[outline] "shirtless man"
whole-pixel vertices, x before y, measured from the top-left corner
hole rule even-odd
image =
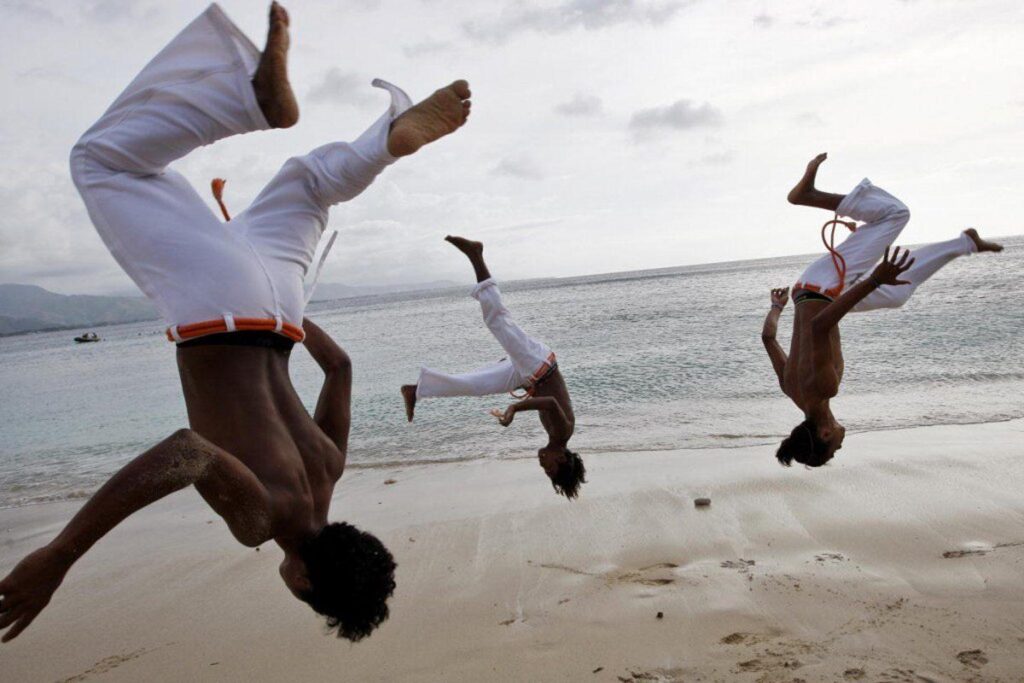
[[[919,285],[956,257],[981,252],[1001,252],[1002,246],[982,239],[972,228],[952,240],[920,247],[913,252],[889,249],[909,220],[909,211],[901,201],[864,179],[847,196],[818,191],[814,184],[818,168],[828,155],[820,154],[809,163],[805,174],[788,196],[789,203],[823,209],[864,222],[836,250],[838,257],[827,254],[809,266],[792,290],[796,308],[789,357],[776,340],[777,323],[789,297],[789,287],[771,290],[771,308],[764,323],[762,339],[783,392],[803,411],[805,418],[782,443],[775,456],[787,467],[793,461],[817,468],[829,461],[841,447],[846,431],[830,411],[829,400],[838,393],[844,369],[838,324],[847,313],[903,306]]]
[[[509,310],[503,305],[497,284],[491,276],[483,257],[483,243],[449,235],[446,240],[466,255],[473,266],[478,283],[471,295],[480,302],[485,323],[507,354],[505,359],[462,375],[451,375],[422,367],[418,383],[401,387],[408,420],[412,421],[417,400],[430,397],[455,396],[480,396],[525,390],[527,397],[509,406],[503,413],[497,409],[493,412],[502,426],[509,426],[518,412],[535,410],[548,436],[548,443],[538,450],[539,461],[556,491],[571,500],[577,497],[580,485],[585,483],[585,468],[581,458],[567,447],[574,431],[575,417],[566,384],[556,362],[554,353],[544,344],[528,336],[512,319]]]
[[[392,108],[355,142],[330,144],[288,162],[249,208],[227,225],[220,223],[182,176],[166,166],[198,147],[234,134],[295,125],[299,112],[287,78],[289,16],[276,2],[271,8],[267,46],[261,54],[215,4],[206,10],[157,55],[77,144],[71,156],[72,175],[100,235],[124,269],[156,305],[169,324],[168,337],[178,343],[177,360],[191,428],[179,430],[126,465],[98,490],[53,541],[27,556],[0,583],[0,628],[4,643],[18,636],[43,610],[75,561],[126,517],[169,494],[192,485],[244,546],[254,547],[273,539],[285,553],[279,572],[289,590],[323,616],[340,637],[359,641],[389,616],[386,602],[394,588],[392,556],[378,539],[345,523],[327,523],[332,494],[345,466],[350,418],[351,373],[348,355],[317,326],[304,318],[303,280],[333,204],[356,197],[390,162],[460,128],[469,113],[469,86],[459,80],[415,106],[395,86],[380,84],[391,92]],[[290,346],[302,340],[326,376],[313,416],[308,415],[288,376]]]

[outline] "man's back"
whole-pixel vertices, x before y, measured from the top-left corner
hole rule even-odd
[[[234,456],[253,472],[270,494],[274,524],[324,524],[333,489],[344,467],[345,454],[314,422],[292,386],[288,370],[289,350],[233,345],[210,345],[178,349],[178,365],[191,429]]]

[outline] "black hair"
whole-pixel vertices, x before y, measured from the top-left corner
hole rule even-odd
[[[318,613],[326,617],[328,632],[335,630],[337,637],[356,642],[371,634],[389,615],[387,601],[395,589],[394,573],[396,566],[392,555],[377,537],[346,523],[331,523],[324,526],[302,549],[301,553],[312,588],[301,597]]]
[[[550,476],[555,491],[570,500],[576,499],[580,486],[586,482],[586,472],[584,464],[579,455],[567,449],[562,450],[565,457],[561,460],[554,476]]]
[[[776,453],[776,457],[781,464],[788,467],[794,460],[809,467],[819,467],[827,463],[833,457],[834,453],[830,453],[830,445],[818,436],[816,426],[811,420],[807,419],[795,427],[788,438],[783,440]]]

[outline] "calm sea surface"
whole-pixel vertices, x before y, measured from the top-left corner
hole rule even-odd
[[[771,287],[792,283],[811,257],[803,256],[503,285],[507,304],[522,327],[554,348],[573,396],[578,422],[573,445],[587,458],[606,452],[686,448],[717,448],[764,444],[765,458],[803,415],[782,396],[758,338]],[[117,467],[187,422],[171,344],[165,341],[158,322],[98,328],[102,343],[76,345],[71,331],[0,338],[0,508],[89,495]],[[833,411],[852,432],[924,425],[995,421],[1024,417],[1024,237],[1008,238],[1004,254],[960,258],[919,289],[905,309],[850,315],[843,324],[847,376]],[[449,371],[464,371],[504,356],[487,331],[467,287],[426,294],[380,296],[315,305],[309,313],[352,355],[355,371],[350,465],[532,456],[545,437],[535,418],[525,414],[506,430],[486,413],[511,401],[503,396],[423,401],[414,424],[406,424],[398,388],[415,380],[421,363]],[[310,408],[319,390],[319,371],[299,345],[291,362],[293,381]],[[780,338],[787,347],[792,310],[783,315]]]

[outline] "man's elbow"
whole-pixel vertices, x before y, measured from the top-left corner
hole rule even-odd
[[[352,365],[349,355],[342,349],[339,348],[334,351],[321,362],[321,367],[325,373],[329,374],[336,373],[351,373]]]

